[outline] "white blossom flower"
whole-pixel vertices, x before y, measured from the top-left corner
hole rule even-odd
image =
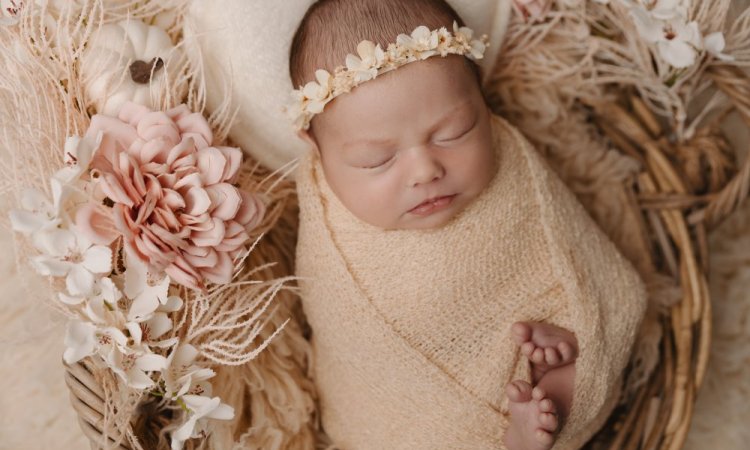
[[[128,339],[122,330],[124,322],[118,308],[118,302],[121,298],[121,294],[110,278],[103,278],[96,283],[95,294],[84,307],[84,311],[87,321],[75,320],[68,323],[65,340],[66,349],[64,355],[64,359],[69,365],[85,357],[97,353],[103,348],[107,354],[109,347],[127,348]],[[69,304],[77,304],[83,302],[84,298],[61,296],[61,300]]]
[[[67,363],[71,364],[89,355],[99,354],[113,371],[132,387],[142,389],[153,385],[153,381],[147,372],[162,370],[167,366],[167,359],[152,353],[150,346],[168,347],[178,342],[175,338],[162,341],[156,340],[172,328],[172,322],[163,310],[151,315],[149,319],[138,322],[128,320],[128,315],[120,308],[122,295],[110,278],[103,278],[97,284],[96,295],[88,299],[83,311],[88,321],[77,320],[69,322],[65,340],[66,346],[64,357]],[[164,306],[165,310],[175,310],[181,308],[182,302],[178,297],[170,297]]]
[[[195,347],[189,344],[182,344],[175,348],[167,358],[167,368],[162,372],[162,376],[165,382],[165,397],[177,398],[186,395],[206,395],[210,396],[212,392],[212,386],[207,380],[213,377],[215,373],[212,369],[204,368],[193,364],[199,353]]]
[[[166,360],[163,356],[142,351],[137,351],[125,353],[114,347],[109,347],[109,351],[102,356],[109,366],[127,385],[136,389],[146,389],[156,384],[147,372],[160,371],[166,367]]]
[[[370,80],[376,78],[378,73],[378,68],[385,58],[385,53],[379,45],[367,40],[363,40],[358,44],[357,49],[358,56],[347,54],[345,62],[348,69],[353,72],[355,82],[360,82]]]
[[[177,338],[172,338],[161,341],[155,340],[172,329],[172,321],[165,312],[156,312],[147,320],[139,322],[132,321],[125,323],[125,327],[128,331],[133,341],[133,347],[139,347],[146,343],[150,347],[170,347],[177,343]]]
[[[95,353],[97,346],[98,339],[96,326],[89,322],[85,322],[80,320],[73,320],[68,323],[64,339],[65,349],[63,356],[64,361],[68,364],[73,364],[90,355]]]
[[[65,201],[66,191],[64,184],[59,180],[53,178],[50,183],[52,194],[52,201],[49,200],[46,195],[38,190],[29,188],[23,191],[20,200],[20,205],[22,209],[14,209],[10,211],[10,217],[12,228],[16,231],[28,236],[31,236],[38,231],[42,230],[55,229],[61,224],[62,220],[60,216],[63,203]]]
[[[687,23],[684,18],[678,15],[668,20],[657,19],[642,6],[635,6],[630,12],[639,33],[647,43],[656,44],[660,55],[667,63],[676,68],[688,67],[694,64],[699,51],[703,48],[701,34],[696,21]]]
[[[424,60],[438,53],[437,49],[439,42],[439,36],[437,31],[431,31],[427,26],[420,26],[412,31],[411,35],[401,34],[397,36],[396,44],[402,46],[410,52],[412,58]]]
[[[470,42],[473,36],[473,30],[468,27],[459,27],[457,21],[454,21],[453,24],[454,35],[460,40],[467,43]]]
[[[172,439],[171,446],[172,450],[178,450],[182,449],[184,443],[187,439],[205,436],[207,430],[206,423],[206,419],[231,420],[234,416],[234,408],[222,403],[219,397],[215,397],[211,398],[202,396],[190,395],[186,395],[181,398],[189,412],[188,420],[182,426],[172,433]]]
[[[170,281],[169,276],[162,274],[154,274],[140,258],[134,257],[127,257],[124,287],[124,292],[127,297],[134,300],[128,314],[128,319],[138,321],[146,319],[158,309],[160,304],[162,305],[166,304],[169,298],[168,292]]]
[[[326,103],[330,100],[332,93],[332,76],[328,71],[321,69],[315,71],[315,74],[317,82],[313,81],[307,83],[302,90],[302,92],[307,99],[308,102],[306,108],[311,112],[318,113],[322,112]]]
[[[72,136],[67,138],[64,147],[64,152],[63,159],[65,166],[54,174],[53,178],[58,180],[65,184],[71,183],[87,171],[95,150],[99,147],[103,138],[103,132],[99,131],[94,143],[91,139]]]
[[[730,55],[722,53],[725,45],[723,33],[715,32],[703,37],[696,21],[687,22],[689,4],[689,0],[640,0],[638,4],[634,4],[630,12],[639,33],[646,42],[656,45],[662,59],[675,68],[684,68],[693,65],[701,52],[706,51],[717,58],[726,61],[735,59]]]
[[[306,128],[306,111],[307,101],[304,94],[301,90],[292,90],[288,104],[284,106],[284,112],[292,122],[294,127],[297,129],[301,129]]]
[[[65,229],[53,229],[51,230],[41,230],[35,233],[32,240],[35,246],[42,254],[31,258],[32,264],[40,274],[47,276],[66,277],[66,286],[69,294],[73,296],[87,296],[91,294],[96,280],[103,275],[112,271],[112,252],[109,247],[98,245],[93,245],[83,237]]]
[[[443,57],[448,56],[450,46],[453,40],[453,36],[451,34],[445,27],[441,27],[437,32],[438,42],[437,48],[437,52]]]
[[[486,43],[478,39],[472,41],[473,33],[473,29],[466,27],[459,27],[457,22],[454,20],[453,25],[455,39],[463,44],[466,49],[470,51],[466,56],[472,59],[482,59],[484,52],[486,49]]]

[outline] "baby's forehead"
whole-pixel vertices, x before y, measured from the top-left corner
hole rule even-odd
[[[479,88],[478,84],[467,65],[462,61],[464,57],[452,55],[447,57],[436,57],[421,61],[411,63],[386,73],[379,75],[376,79],[365,82],[356,87],[350,92],[337,97],[334,101],[343,100],[338,104],[354,102],[375,107],[383,107],[386,99],[398,99],[403,101],[395,104],[422,102],[429,105],[429,100],[442,99],[452,99],[465,96],[474,88]]]

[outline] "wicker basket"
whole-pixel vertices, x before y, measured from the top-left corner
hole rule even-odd
[[[734,211],[748,195],[750,188],[750,157],[739,166],[718,126],[729,110],[696,132],[690,141],[679,144],[669,143],[657,120],[637,97],[630,97],[627,106],[605,103],[592,105],[598,126],[620,150],[642,161],[644,169],[631,189],[631,206],[640,211],[642,238],[650,252],[647,256],[648,264],[659,272],[669,274],[681,288],[682,297],[660,321],[663,331],[660,362],[648,382],[629,403],[615,411],[606,426],[590,444],[591,448],[632,449],[680,449],[684,444],[690,425],[697,392],[703,383],[709,357],[711,333],[711,303],[707,286],[708,264],[707,233]],[[732,108],[738,112],[746,124],[750,125],[750,83],[742,71],[732,67],[718,66],[710,69],[709,77],[732,101]],[[695,167],[695,160],[704,161],[703,165]]]

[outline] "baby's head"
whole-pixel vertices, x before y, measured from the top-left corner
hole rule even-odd
[[[412,62],[363,83],[330,101],[323,111],[312,118],[309,129],[300,131],[300,135],[320,157],[326,180],[334,193],[345,207],[362,221],[384,229],[423,229],[443,226],[482,192],[496,173],[489,109],[481,91],[478,65],[464,56],[451,54]],[[366,38],[385,49],[401,34],[408,34],[421,24],[432,30],[442,27],[452,31],[454,21],[464,25],[455,11],[442,0],[323,0],[313,4],[303,19],[293,41],[290,56],[290,75],[295,88],[315,79],[315,70],[324,69],[331,73],[344,62],[347,54],[357,54],[357,44]],[[431,198],[452,196],[447,206],[413,210],[416,206]]]

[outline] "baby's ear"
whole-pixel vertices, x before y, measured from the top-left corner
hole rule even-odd
[[[299,130],[297,134],[299,138],[303,140],[307,145],[309,151],[315,151],[320,157],[320,151],[317,143],[313,135],[307,130]]]

